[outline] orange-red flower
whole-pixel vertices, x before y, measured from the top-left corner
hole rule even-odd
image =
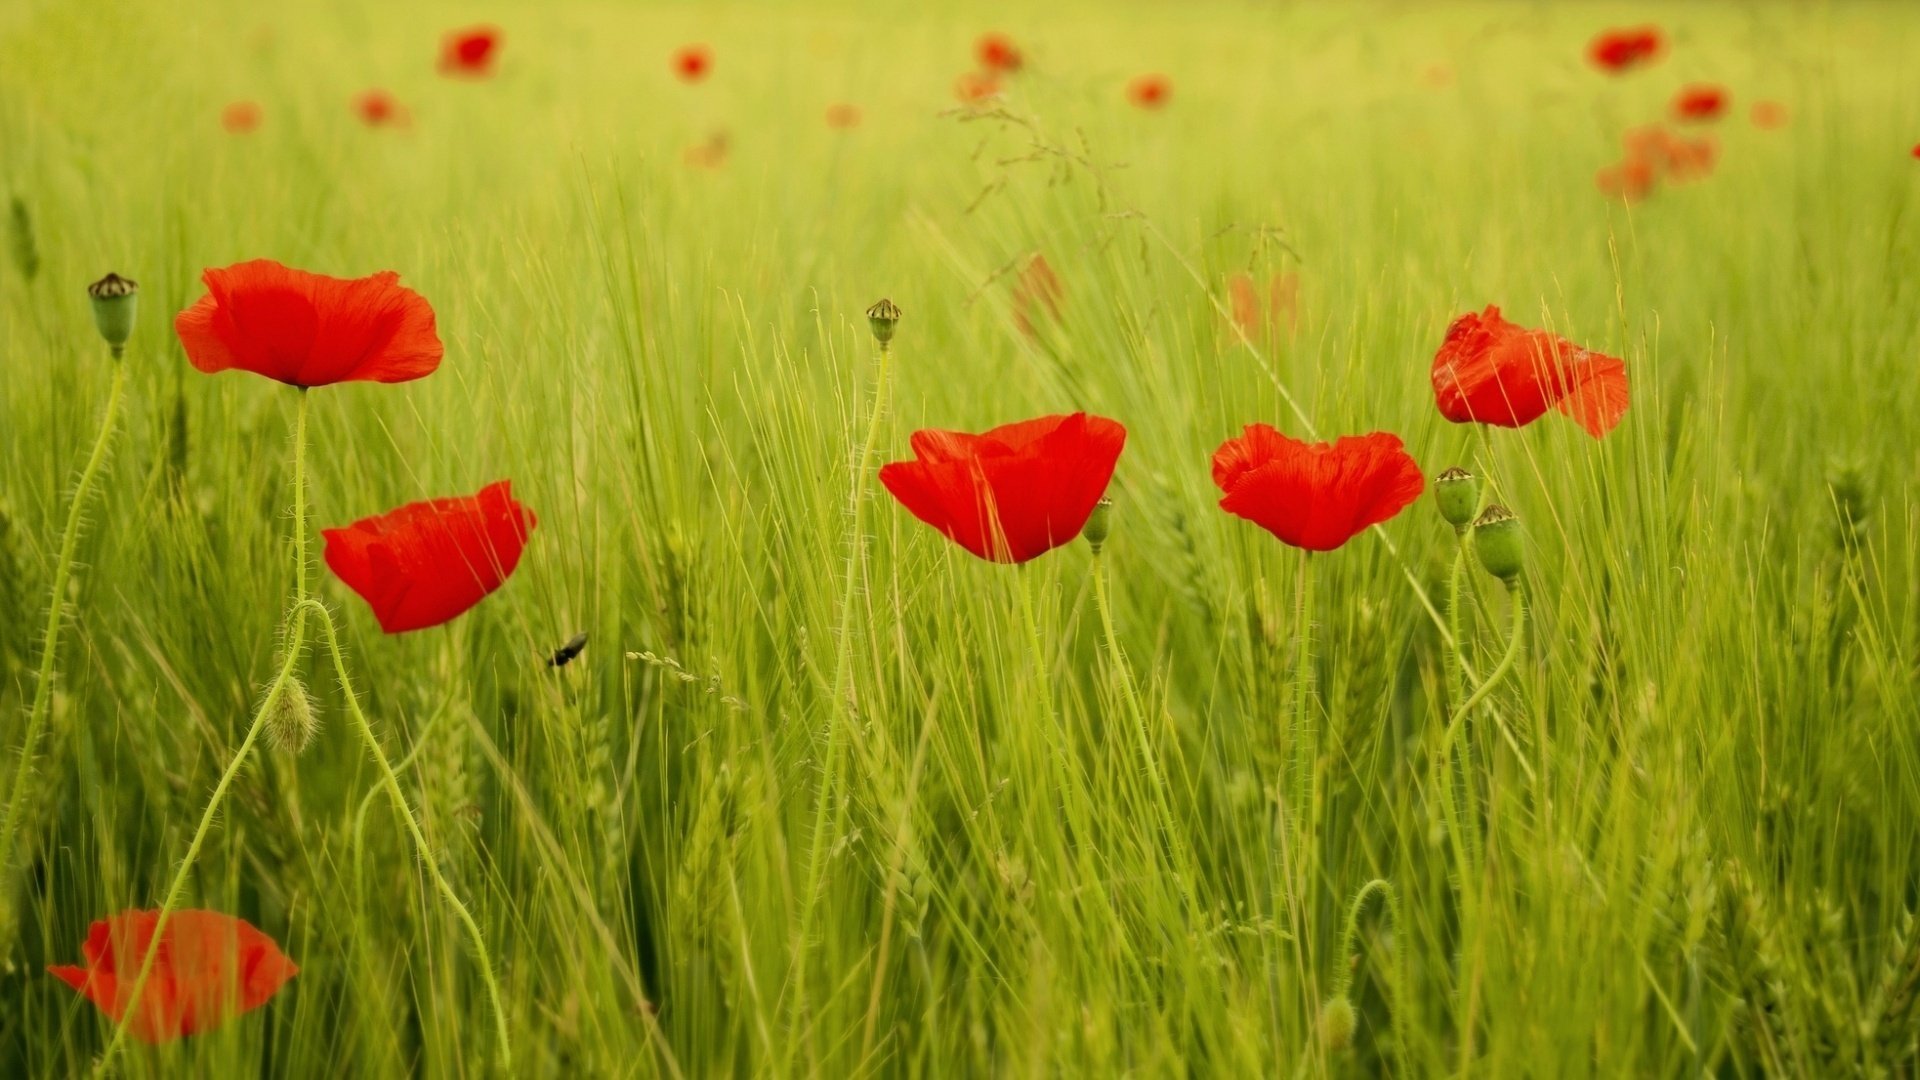
[[[422,296],[399,284],[399,275],[391,270],[356,279],[342,279],[290,268],[272,260],[260,259],[202,272],[208,294],[175,317],[175,329],[192,364],[207,373],[240,368],[302,389],[347,381],[401,382],[424,377],[437,369],[443,354],[432,308]]]
[[[701,81],[710,73],[713,63],[713,57],[710,48],[703,44],[690,44],[680,48],[673,53],[672,64],[675,74],[683,81],[691,83]]]
[[[1129,82],[1127,89],[1127,95],[1132,104],[1143,109],[1157,109],[1163,107],[1169,100],[1171,93],[1171,82],[1167,76],[1155,73],[1139,75]]]
[[[1621,162],[1603,167],[1596,173],[1595,182],[1601,192],[1611,198],[1622,199],[1630,203],[1638,202],[1648,196],[1654,188],[1655,170],[1651,162],[1644,157],[1630,156]]]
[[[939,430],[917,430],[910,438],[915,460],[886,464],[878,474],[883,485],[910,512],[977,557],[995,562],[1022,563],[1076,538],[1106,490],[1125,441],[1125,428],[1115,421],[1083,413],[1050,416],[1001,426],[979,435]]]
[[[1331,443],[1309,443],[1289,437],[1267,424],[1247,424],[1242,435],[1222,443],[1212,458],[1212,478],[1224,496],[1219,505],[1229,513],[1255,523],[1289,545],[1311,551],[1334,551],[1365,529],[1389,520],[1421,495],[1426,481],[1398,436],[1384,432],[1342,437]]]
[[[1917,159],[1920,159],[1920,144],[1916,144],[1911,151],[1911,156]]]
[[[1657,58],[1663,47],[1663,38],[1658,28],[1649,26],[1630,28],[1604,30],[1589,43],[1588,57],[1596,66],[1611,74],[1619,74]]]
[[[1058,321],[1064,293],[1061,281],[1043,255],[1037,253],[1023,267],[1014,287],[1013,310],[1015,321],[1021,331],[1029,336],[1037,335],[1040,320]]]
[[[1695,84],[1682,88],[1672,102],[1672,112],[1677,119],[1688,121],[1709,121],[1719,119],[1728,107],[1729,97],[1724,88],[1710,84]]]
[[[964,73],[957,78],[954,85],[954,96],[964,104],[980,104],[999,94],[1001,89],[1000,82],[994,74],[970,71]]]
[[[825,119],[829,127],[838,130],[845,130],[858,126],[862,118],[861,110],[855,104],[841,102],[833,104],[826,110]]]
[[[1296,332],[1298,325],[1298,275],[1290,272],[1273,274],[1264,297],[1252,275],[1239,271],[1228,279],[1228,298],[1234,324],[1246,337],[1257,340],[1276,337],[1284,330],[1289,337]]]
[[[353,107],[356,114],[366,124],[374,127],[403,124],[406,120],[406,111],[389,92],[383,89],[374,88],[363,92],[354,99]]]
[[[1019,71],[1025,62],[1022,52],[1010,37],[1000,32],[989,32],[981,36],[976,43],[975,52],[982,69],[987,72],[1009,74]]]
[[[1750,109],[1750,119],[1755,127],[1764,130],[1775,130],[1785,127],[1789,119],[1789,110],[1782,102],[1771,100],[1762,100],[1753,104]]]
[[[221,114],[221,122],[224,129],[231,134],[246,134],[257,130],[263,119],[263,111],[260,105],[251,101],[236,101],[226,105]]]
[[[1551,409],[1572,417],[1597,439],[1617,425],[1629,404],[1628,380],[1623,360],[1584,349],[1548,331],[1525,329],[1503,319],[1497,306],[1489,306],[1483,313],[1462,315],[1451,324],[1432,365],[1431,378],[1439,411],[1454,423],[1474,422],[1516,428],[1532,422]]]
[[[502,35],[498,28],[486,24],[449,32],[444,38],[438,67],[441,74],[471,78],[483,78],[493,74]]]
[[[177,910],[169,916],[137,1003],[132,998],[133,984],[153,942],[159,911],[129,910],[92,924],[83,951],[85,966],[50,965],[47,970],[85,996],[116,1023],[127,1017],[127,1031],[144,1042],[158,1043],[215,1029],[236,1016],[264,1005],[299,969],[269,937],[242,919],[207,910]]]
[[[394,634],[440,625],[464,613],[503,585],[519,563],[528,536],[537,523],[535,515],[512,497],[508,480],[485,486],[477,495],[416,502],[341,528],[324,530],[325,560],[330,570],[369,604],[385,633]]]

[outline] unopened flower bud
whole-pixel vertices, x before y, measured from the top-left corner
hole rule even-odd
[[[138,282],[109,272],[105,277],[89,286],[88,291],[97,328],[109,345],[114,356],[120,356],[132,331],[137,304]]]
[[[1327,1051],[1337,1053],[1351,1046],[1357,1027],[1357,1015],[1349,998],[1342,994],[1327,1000],[1322,1006],[1319,1018],[1319,1034],[1323,1046]]]
[[[267,722],[267,734],[276,746],[298,756],[310,743],[319,729],[317,714],[306,688],[297,677],[289,676],[279,698],[275,701]]]
[[[892,339],[896,326],[902,316],[901,309],[890,300],[884,298],[871,306],[866,313],[875,339],[883,346],[887,345]]]
[[[1097,503],[1087,520],[1083,530],[1083,535],[1096,556],[1100,554],[1104,544],[1110,533],[1112,510],[1115,502],[1109,497],[1102,497]]]
[[[1518,520],[1512,512],[1503,506],[1495,504],[1488,507],[1473,524],[1474,545],[1483,566],[1488,573],[1510,583],[1519,575],[1523,565],[1523,539]]]
[[[1436,477],[1434,488],[1436,500],[1443,518],[1457,529],[1463,529],[1471,523],[1478,508],[1481,487],[1479,479],[1465,469],[1456,466],[1446,469]]]

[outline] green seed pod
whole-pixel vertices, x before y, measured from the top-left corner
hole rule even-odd
[[[41,262],[37,247],[31,217],[26,205],[17,195],[11,198],[9,222],[9,245],[11,256],[22,277],[31,282],[37,275]]]
[[[1319,1023],[1319,1034],[1323,1046],[1328,1052],[1337,1053],[1350,1048],[1357,1028],[1357,1014],[1349,998],[1342,994],[1326,1001],[1320,1010]]]
[[[1083,529],[1083,535],[1096,556],[1100,554],[1111,528],[1111,517],[1114,501],[1108,497],[1102,497],[1096,504]]]
[[[891,301],[883,298],[871,306],[866,312],[874,337],[882,346],[886,346],[892,339],[897,324],[902,317],[902,310]]]
[[[318,729],[317,714],[306,688],[298,678],[290,676],[268,719],[266,732],[276,746],[297,756],[311,743]]]
[[[138,283],[111,272],[88,287],[96,325],[103,338],[107,341],[114,356],[120,356],[132,331],[137,305]]]
[[[1503,506],[1495,504],[1488,507],[1473,524],[1474,545],[1483,566],[1488,573],[1510,583],[1519,575],[1523,566],[1523,539],[1518,520],[1512,512]]]
[[[1450,467],[1436,477],[1434,488],[1436,500],[1443,518],[1457,529],[1463,529],[1471,523],[1478,508],[1481,486],[1479,479],[1464,468]]]

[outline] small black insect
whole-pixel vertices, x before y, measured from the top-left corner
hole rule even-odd
[[[576,658],[584,649],[588,640],[588,633],[582,632],[573,637],[552,654],[548,661],[548,667],[559,667],[564,666]]]

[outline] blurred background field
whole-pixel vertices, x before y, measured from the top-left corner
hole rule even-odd
[[[429,380],[314,392],[311,502],[318,527],[506,478],[540,521],[509,585],[450,627],[392,638],[330,577],[361,691],[448,870],[487,932],[517,1041],[514,1075],[1914,1075],[1920,1055],[1920,165],[1920,11],[1890,4],[1064,3],[945,11],[890,4],[9,4],[0,9],[0,185],[29,225],[39,266],[0,259],[0,773],[14,770],[61,520],[112,374],[83,287],[111,269],[141,282],[127,412],[82,545],[50,734],[40,749],[0,991],[0,1074],[75,1075],[109,1029],[43,966],[71,961],[91,919],[156,902],[271,670],[288,574],[290,390],[254,377],[194,373],[170,328],[205,268],[260,256],[339,276],[393,269],[434,304],[448,358]],[[330,677],[308,671],[328,726],[306,755],[268,754],[248,770],[193,878],[195,904],[239,913],[278,939],[302,972],[271,1005],[213,1034],[124,1057],[132,1075],[489,1075],[495,1067],[478,977],[349,735]],[[1216,508],[1207,455],[1251,421],[1306,435],[1290,397],[1319,434],[1397,431],[1426,472],[1475,463],[1527,524],[1535,610],[1524,666],[1479,734],[1486,872],[1458,882],[1435,800],[1443,646],[1420,596],[1439,596],[1453,538],[1428,501],[1315,564],[1314,652],[1324,797],[1306,822],[1275,814],[1292,721],[1297,554]],[[847,511],[877,368],[863,309],[885,295],[904,308],[881,450],[895,460],[915,427],[971,429],[1082,408],[1126,424],[1109,561],[1119,634],[1173,790],[1174,837],[1158,827],[1079,544],[1018,570],[972,561],[872,485],[857,550]],[[1558,417],[1484,439],[1437,415],[1427,370],[1450,319],[1488,304],[1628,361],[1633,406],[1603,441]],[[1594,179],[1692,81],[1728,89],[1712,174],[1624,203]],[[1398,890],[1398,923],[1369,906],[1359,925],[1351,1047],[1318,1037],[1349,897],[1375,877]],[[1657,62],[1613,77],[1584,59],[1596,31],[1649,21],[1667,36]],[[478,22],[501,28],[498,70],[481,80],[435,72],[442,34]],[[1026,64],[984,102],[955,98],[982,32],[1018,41]],[[1296,314],[1235,333],[1230,278],[1297,280]],[[1507,601],[1488,585],[1468,618],[1480,667],[1500,650]],[[836,727],[848,753],[816,833],[823,755]],[[389,91],[405,122],[371,127],[353,104],[369,88]],[[1129,81],[1156,72],[1170,91],[1158,109],[1129,101]],[[705,79],[675,78],[676,48],[711,47]],[[1021,284],[1038,254],[1060,283],[1052,305]],[[543,657],[581,630],[587,651],[558,672]],[[255,131],[222,128],[232,102],[258,103]],[[831,692],[839,649],[852,657],[851,702]],[[1759,101],[1783,105],[1784,127],[1752,122]]]

